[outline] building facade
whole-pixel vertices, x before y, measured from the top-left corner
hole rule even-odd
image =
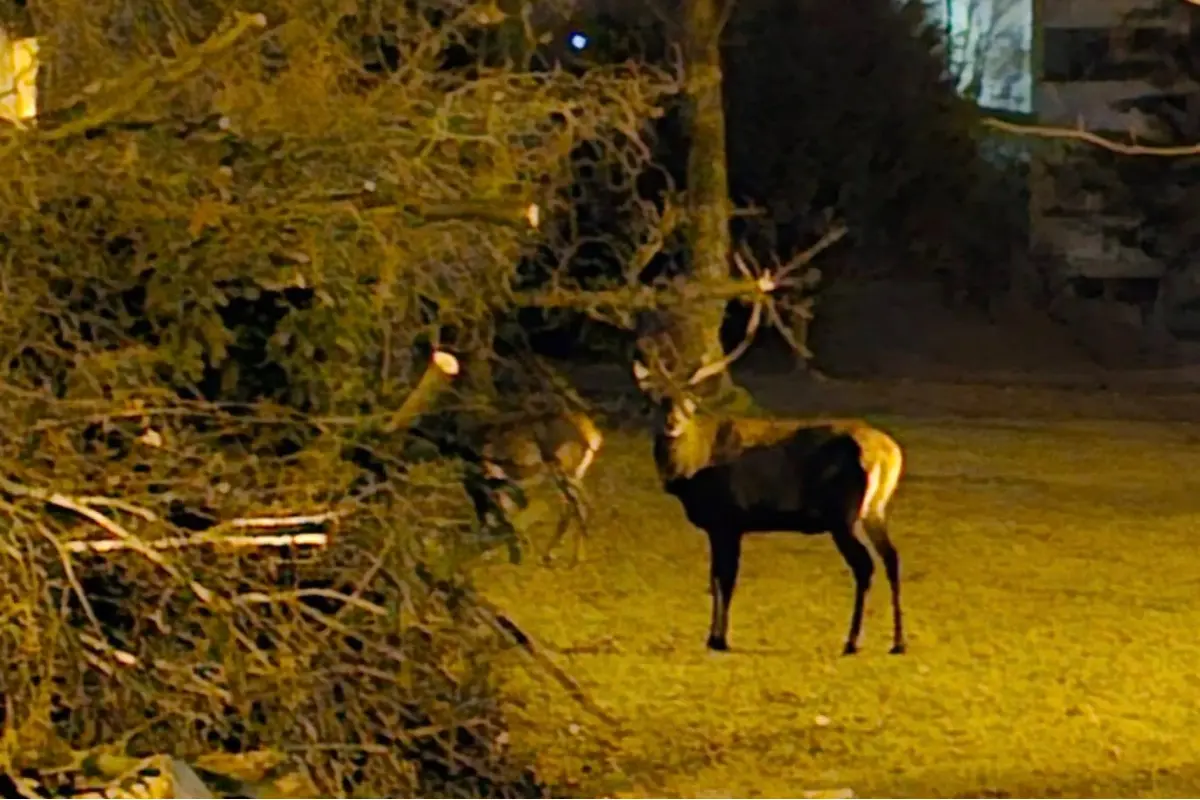
[[[1188,18],[1182,2],[1164,12],[1159,0],[1040,0],[1038,27],[1040,44],[1033,110],[1040,125],[1083,129],[1152,144],[1157,135],[1151,122],[1136,110],[1136,101],[1168,91],[1154,84],[1154,75],[1162,69],[1167,47],[1173,38],[1188,35]],[[1137,219],[1109,211],[1105,192],[1082,179],[1087,169],[1071,170],[1070,155],[1061,155],[1051,164],[1034,162],[1031,190],[1031,233],[1034,245],[1056,255],[1068,275],[1099,280],[1158,280],[1164,267],[1136,246]],[[1081,160],[1094,155],[1071,147]]]

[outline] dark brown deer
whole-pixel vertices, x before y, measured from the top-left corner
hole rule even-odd
[[[864,540],[868,541],[882,560],[891,589],[893,617],[893,654],[906,651],[900,597],[899,556],[888,535],[887,510],[903,471],[903,450],[889,435],[864,422],[814,419],[775,419],[701,414],[694,389],[705,381],[724,372],[745,349],[760,318],[757,306],[745,341],[726,358],[696,370],[681,390],[670,379],[675,372],[664,365],[653,335],[640,337],[640,350],[652,367],[640,360],[633,365],[638,387],[661,404],[654,437],[654,458],[665,490],[680,502],[689,521],[707,533],[710,542],[712,611],[708,648],[727,651],[730,607],[738,576],[743,536],[755,532],[829,533],[853,574],[855,585],[854,605],[843,653],[852,654],[858,650],[865,601],[873,577],[874,562]]]

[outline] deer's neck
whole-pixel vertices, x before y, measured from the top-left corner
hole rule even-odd
[[[660,424],[655,440],[655,461],[661,477],[665,480],[689,478],[712,463],[715,430],[711,420],[700,417],[693,417],[678,430],[669,432],[665,424]]]

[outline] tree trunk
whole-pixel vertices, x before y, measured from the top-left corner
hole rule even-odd
[[[1174,304],[1175,290],[1175,276],[1169,267],[1160,280],[1154,302],[1145,320],[1143,341],[1146,348],[1156,355],[1165,356],[1171,348],[1174,338],[1169,329],[1168,316]]]
[[[691,115],[691,143],[687,173],[687,193],[690,219],[689,242],[694,277],[702,281],[718,282],[728,279],[730,243],[729,222],[730,211],[726,159],[725,117],[723,104],[720,36],[723,23],[720,0],[690,0],[683,4],[683,48]],[[686,364],[698,366],[721,358],[724,354],[720,335],[726,304],[724,300],[715,301],[678,310],[680,340],[675,343]],[[732,379],[727,375],[705,387],[705,394],[723,397],[733,391]]]

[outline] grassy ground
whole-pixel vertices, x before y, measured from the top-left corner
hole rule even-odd
[[[1200,723],[1200,505],[1200,450],[1190,443],[1196,428],[1178,423],[956,421],[877,418],[906,446],[910,465],[894,508],[892,531],[903,560],[910,653],[888,656],[887,592],[881,576],[870,598],[863,652],[849,659],[839,655],[853,597],[850,575],[827,537],[762,535],[747,542],[739,591],[733,610],[732,654],[710,656],[704,648],[709,609],[706,542],[658,487],[645,434],[612,433],[591,485],[596,509],[585,561],[574,570],[527,565],[489,567],[486,590],[625,726],[619,733],[591,719],[548,679],[513,667],[507,685],[514,711],[513,746],[535,756],[542,777],[577,795],[800,796],[804,791],[849,788],[860,796],[1197,796],[1200,771],[1193,763]]]

